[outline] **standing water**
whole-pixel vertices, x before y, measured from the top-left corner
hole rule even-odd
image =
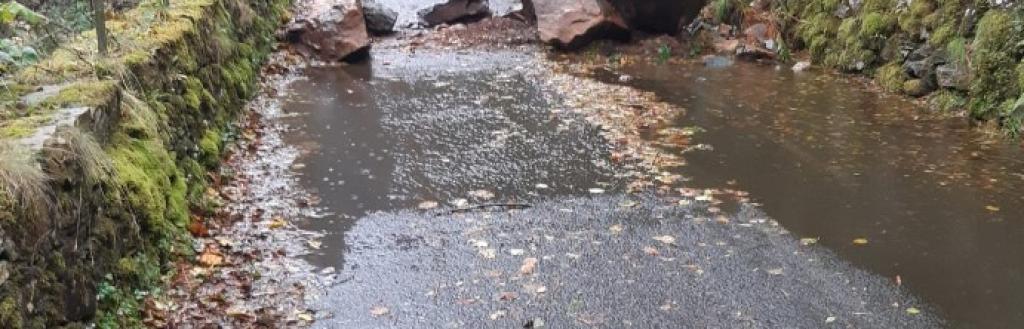
[[[1024,327],[1024,229],[1024,155],[1019,143],[994,139],[968,127],[963,119],[926,119],[918,107],[897,97],[879,95],[850,80],[811,73],[798,73],[754,65],[739,65],[723,68],[707,68],[697,65],[637,66],[623,70],[637,78],[630,84],[656,93],[661,99],[688,109],[675,125],[697,126],[705,130],[697,135],[696,142],[713,145],[713,151],[689,153],[684,173],[692,178],[693,185],[708,187],[730,186],[748,191],[769,215],[798,236],[814,238],[852,263],[895,280],[939,308],[956,328],[1005,328]],[[852,243],[856,239],[867,239],[867,244]]]

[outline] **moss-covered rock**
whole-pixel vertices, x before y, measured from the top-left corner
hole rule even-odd
[[[989,10],[979,22],[976,35],[971,47],[971,70],[975,73],[970,84],[970,91],[972,96],[971,111],[974,116],[980,118],[995,118],[1002,112],[1004,102],[1009,99],[1015,100],[1019,92],[1016,74],[1013,68],[1018,64],[1018,60],[1015,47],[1022,37],[1014,32],[1014,18],[1007,10]]]
[[[904,83],[907,79],[901,65],[892,63],[878,69],[875,75],[875,82],[883,89],[890,92],[898,92],[902,91],[904,87]]]
[[[911,79],[913,80],[908,80],[903,83],[902,90],[905,94],[916,97],[920,97],[928,94],[930,91],[926,86],[924,82],[920,79]]]

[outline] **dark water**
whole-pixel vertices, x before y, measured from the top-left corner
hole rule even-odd
[[[988,138],[967,126],[964,119],[928,119],[924,112],[906,101],[869,92],[856,83],[814,73],[798,73],[756,65],[738,65],[721,69],[692,66],[659,66],[635,67],[625,71],[637,78],[630,84],[654,92],[664,100],[685,107],[688,112],[676,124],[704,127],[696,142],[712,144],[714,151],[687,154],[689,165],[682,170],[697,186],[716,187],[730,186],[749,191],[755,202],[763,203],[765,212],[800,237],[821,237],[819,242],[858,266],[894,279],[899,276],[903,286],[935,305],[959,328],[1024,328],[1024,174],[1024,154],[1019,144]],[[853,239],[868,238],[867,245],[854,245]]]

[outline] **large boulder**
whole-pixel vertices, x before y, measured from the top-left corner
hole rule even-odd
[[[476,21],[491,16],[491,12],[488,6],[488,0],[449,0],[418,11],[418,14],[425,25],[432,26],[443,24],[466,23]]]
[[[633,28],[650,32],[675,34],[679,31],[680,27],[693,20],[708,1],[704,0],[610,0],[612,4]]]
[[[297,10],[298,15],[287,25],[286,38],[308,54],[325,61],[356,60],[363,57],[367,54],[370,44],[361,4],[359,0],[312,0]]]
[[[597,38],[627,39],[630,34],[628,26],[623,18],[613,6],[604,0],[533,0],[532,3],[537,21],[538,34],[542,42],[548,43],[564,49],[577,49]]]
[[[369,1],[364,1],[362,10],[364,15],[367,30],[371,33],[379,35],[385,35],[394,32],[394,27],[398,18],[398,12],[386,7],[377,0],[367,0]]]

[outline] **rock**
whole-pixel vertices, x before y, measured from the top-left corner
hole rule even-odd
[[[723,56],[715,55],[707,55],[702,58],[702,61],[706,67],[715,68],[721,68],[731,66],[735,62],[731,58]]]
[[[0,286],[1,286],[9,279],[10,275],[11,267],[8,262],[4,261],[0,261]]]
[[[806,70],[810,68],[812,64],[808,61],[799,61],[792,66],[792,70],[795,72],[801,72]]]
[[[734,54],[739,46],[739,40],[735,39],[719,39],[714,42],[714,47],[716,52],[723,53]]]
[[[946,63],[935,68],[935,74],[938,87],[967,90],[969,79],[969,73],[964,65],[956,63]]]
[[[379,35],[386,35],[394,32],[394,27],[398,18],[398,12],[384,6],[376,0],[371,0],[369,1],[365,1],[362,8],[367,30],[371,33]]]
[[[908,80],[903,83],[903,92],[910,96],[919,97],[926,95],[935,89],[929,88],[928,84],[921,79],[911,79],[913,80]]]
[[[533,0],[537,22],[538,33],[542,42],[548,43],[564,49],[578,49],[593,40],[601,38],[628,39],[630,34],[626,22],[613,7],[604,0]]]
[[[370,45],[362,8],[358,0],[314,0],[297,10],[299,14],[286,26],[286,37],[288,41],[302,48],[305,52],[315,56],[324,61],[355,60],[362,58],[367,54]]]
[[[762,43],[770,39],[774,39],[774,36],[769,36],[769,30],[767,25],[763,23],[759,23],[751,25],[744,30],[744,35],[751,41],[757,41]]]
[[[488,0],[449,0],[421,10],[417,13],[426,26],[431,27],[442,24],[461,23],[473,22],[490,16],[491,12],[488,6]]]
[[[766,48],[751,44],[746,44],[739,47],[736,51],[736,57],[743,60],[752,61],[774,60],[776,55],[775,52]]]

